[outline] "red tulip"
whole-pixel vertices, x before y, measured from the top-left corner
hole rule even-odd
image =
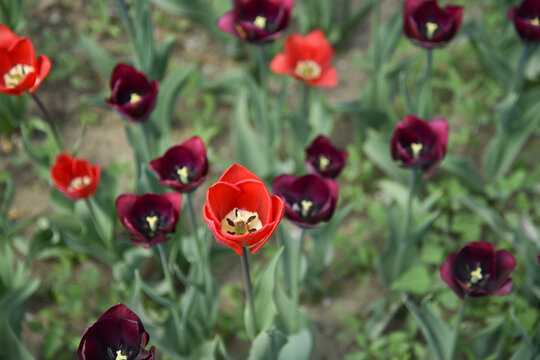
[[[431,48],[444,46],[448,42],[455,36],[461,25],[464,7],[451,5],[444,8],[440,8],[436,0],[405,0],[403,16],[403,23],[405,35],[419,45],[425,48]]]
[[[33,94],[37,89],[50,71],[51,64],[48,58],[40,54],[36,60],[33,43],[28,39],[23,37],[19,37],[4,25],[0,25],[0,93],[19,96],[28,91]]]
[[[524,0],[520,6],[511,8],[508,12],[508,17],[513,23],[516,31],[522,40],[528,43],[538,43],[540,40],[540,0]]]
[[[323,177],[335,178],[339,175],[346,163],[348,156],[348,152],[337,148],[331,143],[329,139],[321,135],[319,135],[306,149],[307,158],[305,164],[310,171],[318,174]]]
[[[50,175],[54,185],[58,190],[72,200],[84,199],[93,195],[97,188],[101,173],[101,169],[99,165],[93,166],[85,159],[72,158],[68,153],[60,153],[57,157],[53,165],[50,170]]]
[[[314,30],[305,36],[295,33],[288,37],[285,44],[285,52],[277,54],[272,60],[270,64],[270,68],[274,73],[282,75],[289,75],[303,82],[310,87],[321,87],[332,88],[336,86],[338,82],[338,77],[336,69],[329,64],[334,54],[334,50],[327,40],[325,34],[320,30]]]
[[[278,196],[270,194],[264,183],[258,177],[243,166],[235,164],[225,171],[216,184],[209,188],[206,197],[206,203],[203,208],[203,215],[206,222],[218,242],[230,247],[240,255],[242,255],[243,247],[247,247],[252,253],[256,253],[268,240],[277,227],[284,214],[284,203]]]
[[[451,253],[444,263],[440,266],[440,273],[441,277],[462,300],[465,296],[474,297],[481,297],[491,295],[496,295],[500,296],[508,294],[512,290],[513,283],[509,276],[516,265],[516,261],[512,254],[505,250],[499,250],[495,252],[494,247],[491,243],[485,242],[470,242],[464,246],[456,253]]]

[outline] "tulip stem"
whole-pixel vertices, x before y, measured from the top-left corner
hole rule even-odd
[[[529,53],[530,46],[524,43],[522,49],[511,83],[509,89],[508,94],[519,92],[522,84],[523,73],[523,69],[526,61],[528,57]]]
[[[261,88],[263,92],[263,96],[266,96],[267,80],[267,72],[266,49],[264,44],[258,46],[259,52],[259,80]]]
[[[459,335],[459,333],[464,312],[468,298],[467,294],[465,297],[462,302],[459,309],[456,321],[454,328],[453,336],[451,341],[452,341],[450,349],[450,353],[448,357],[449,360],[453,360],[454,358],[455,351],[457,347]]]
[[[243,250],[241,259],[242,265],[243,275],[245,286],[246,300],[248,308],[250,315],[250,325],[254,334],[250,334],[255,336],[257,332],[256,323],[254,302],[253,297],[253,293],[250,275],[249,271],[249,267],[247,255],[247,248],[243,246]]]
[[[411,230],[412,226],[413,218],[413,203],[416,191],[419,170],[415,168],[411,172],[408,202],[407,203],[407,209],[405,235],[407,236]]]
[[[148,156],[148,160],[151,160],[152,158],[151,146],[150,141],[148,130],[149,130],[147,125],[146,122],[147,121],[144,121],[140,123],[141,127],[140,126],[141,130],[143,136],[146,148],[147,156]]]
[[[433,50],[430,48],[429,48],[427,49],[426,50],[427,55],[426,60],[426,66],[424,76],[424,81],[423,79],[424,87],[430,77],[432,70],[433,54]]]
[[[84,199],[90,214],[90,216],[98,234],[98,235],[102,240],[107,248],[111,253],[111,255],[113,255],[114,249],[112,245],[111,239],[104,234],[99,222],[95,211],[93,202],[88,198]]]
[[[197,223],[196,219],[192,200],[191,195],[191,193],[184,193],[184,196],[186,199],[192,229],[197,245],[197,249],[198,249],[197,253],[198,259],[195,260],[197,261],[201,261],[202,253],[203,249],[202,248],[203,245],[200,240],[198,232]]]
[[[33,99],[42,112],[46,122],[47,122],[51,129],[53,134],[54,139],[57,145],[60,149],[64,148],[62,139],[61,139],[59,130],[56,123],[54,122],[47,111],[45,106],[38,96],[34,93],[35,94],[31,94],[32,99]]]

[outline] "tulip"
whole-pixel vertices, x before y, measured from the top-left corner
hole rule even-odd
[[[73,158],[68,153],[61,153],[57,156],[53,165],[50,170],[50,175],[55,187],[71,200],[87,199],[95,193],[98,185],[101,173],[101,169],[99,165],[92,166],[86,159]]]
[[[110,84],[112,94],[110,98],[106,100],[107,104],[128,121],[139,122],[145,122],[155,106],[159,85],[158,80],[150,82],[145,74],[126,64],[118,64],[113,70],[111,77]]]
[[[397,124],[391,142],[391,152],[393,160],[400,161],[402,166],[407,168],[420,169],[424,172],[424,177],[428,177],[435,169],[445,156],[446,152],[448,133],[448,125],[446,120],[442,119],[437,119],[426,122],[413,115],[407,115],[404,119],[404,121]]]
[[[206,222],[218,242],[231,248],[241,256],[243,252],[243,247],[248,248],[251,253],[255,253],[266,243],[277,227],[283,216],[284,210],[283,201],[277,196],[271,195],[263,182],[257,176],[241,165],[235,164],[226,170],[217,182],[209,188],[206,197],[206,203],[203,208],[203,215]]]
[[[323,177],[335,178],[339,175],[346,163],[348,156],[348,152],[343,150],[338,149],[331,143],[329,139],[321,135],[319,135],[306,149],[306,156],[307,158],[305,164],[309,171],[313,172]]]
[[[508,12],[508,17],[513,23],[516,31],[522,40],[527,43],[538,43],[540,40],[540,0],[526,0],[518,7],[513,7]]]
[[[325,178],[321,178],[312,174],[299,177],[292,175],[281,175],[275,178],[273,182],[273,193],[282,198],[285,203],[285,216],[290,220],[302,227],[311,228],[317,225],[322,221],[329,221],[335,211],[338,195],[338,188],[337,184],[333,179]]]
[[[405,0],[403,16],[403,23],[405,35],[418,45],[425,48],[432,48],[444,46],[448,42],[455,36],[461,25],[464,7],[451,5],[444,8],[439,7],[436,0]]]
[[[0,25],[0,93],[11,95],[21,96],[28,91],[32,94],[36,91],[49,72],[51,67],[51,63],[47,57],[40,54],[36,60],[33,43],[25,37],[19,37],[4,25]]]
[[[451,253],[440,268],[441,277],[460,298],[471,297],[481,297],[491,295],[495,295],[500,296],[508,294],[511,290],[513,285],[512,281],[509,277],[516,265],[516,261],[512,254],[505,250],[499,250],[495,252],[494,247],[491,243],[485,242],[470,242],[464,246],[456,253]]]
[[[338,77],[336,69],[329,64],[334,54],[334,50],[326,38],[325,34],[320,30],[314,30],[305,36],[295,33],[288,37],[285,44],[285,52],[277,54],[272,60],[270,64],[270,68],[274,73],[282,75],[289,75],[311,87],[321,87],[332,88],[336,86],[338,82]]]
[[[226,13],[219,18],[217,24],[222,31],[229,33],[249,43],[258,44],[266,43],[274,40],[281,36],[287,27],[294,2],[294,0],[234,0],[234,9]]]
[[[98,321],[87,328],[83,335],[77,351],[77,356],[79,360],[153,360],[155,347],[151,347],[149,351],[145,349],[149,341],[149,335],[146,331],[139,317],[123,304],[119,304],[112,307],[101,316]]]
[[[206,178],[208,167],[208,162],[204,143],[200,137],[192,137],[180,145],[169,148],[162,157],[153,160],[149,163],[149,167],[158,174],[160,184],[167,186],[181,193],[194,191]]]
[[[116,208],[118,216],[123,225],[132,235],[130,241],[134,244],[145,248],[149,248],[157,243],[168,241],[167,234],[175,232],[175,228],[180,216],[182,201],[182,195],[178,193],[168,193],[160,195],[151,193],[148,193],[140,196],[132,194],[124,194],[119,196],[116,200]]]

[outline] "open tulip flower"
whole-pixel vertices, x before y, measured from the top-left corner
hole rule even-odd
[[[74,201],[80,199],[86,199],[94,194],[98,185],[101,173],[101,169],[99,165],[92,166],[87,160],[75,158],[66,153],[60,153],[57,157],[53,165],[50,169],[50,175],[55,187],[70,199]]]
[[[0,25],[0,93],[19,96],[28,91],[33,94],[37,89],[50,71],[51,64],[48,58],[40,54],[36,60],[33,43],[28,39],[23,37],[19,37],[4,25]]]
[[[448,42],[455,36],[461,25],[463,13],[463,7],[459,6],[447,6],[444,8],[440,8],[436,0],[405,0],[403,16],[403,23],[405,35],[418,45],[427,48],[431,48],[444,46]]]
[[[101,316],[98,321],[87,328],[84,333],[77,351],[77,356],[79,360],[154,360],[154,347],[151,347],[149,351],[145,349],[149,341],[149,335],[146,331],[139,317],[127,307],[121,303],[112,307]]]
[[[540,0],[524,0],[520,6],[511,8],[508,12],[508,17],[513,23],[516,31],[523,41],[529,43],[536,43],[540,41]]]
[[[325,178],[321,178],[316,175],[310,174],[299,177],[285,174],[275,178],[273,182],[273,192],[284,200],[285,204],[285,216],[290,220],[302,227],[312,228],[317,225],[322,221],[328,221],[334,213],[338,197],[338,188],[337,184],[333,179]]]
[[[150,82],[145,74],[126,64],[117,64],[113,70],[110,81],[110,85],[112,94],[110,98],[106,100],[107,104],[115,110],[128,121],[139,122],[145,122],[155,106],[158,93],[159,84],[157,80]]]
[[[516,265],[516,261],[512,254],[505,250],[499,250],[495,252],[494,247],[491,243],[485,242],[470,242],[464,246],[456,253],[451,253],[440,268],[441,277],[460,298],[469,297],[481,297],[491,295],[507,295],[511,290],[513,285],[512,281],[509,277]]]
[[[325,34],[320,30],[314,30],[305,36],[295,33],[288,37],[285,44],[285,52],[277,54],[272,60],[270,64],[271,71],[277,74],[284,75],[289,75],[303,82],[310,87],[321,87],[332,88],[336,86],[338,82],[338,77],[336,69],[329,65],[334,54],[334,50],[326,38]]]
[[[424,121],[413,115],[407,115],[402,122],[399,122],[396,127],[391,142],[391,152],[393,160],[400,161],[402,166],[407,168],[420,169],[424,172],[424,177],[428,177],[435,169],[442,160],[446,153],[448,134],[448,125],[446,120],[442,119],[436,119],[429,121]]]
[[[208,171],[208,163],[205,145],[200,137],[195,136],[189,139],[180,145],[169,148],[163,156],[153,160],[149,163],[149,167],[158,174],[160,184],[167,186],[181,193],[192,191],[198,187],[205,179]]]
[[[266,43],[274,40],[280,36],[287,27],[294,2],[294,0],[234,0],[234,8],[219,18],[217,24],[221,30],[240,38],[249,43],[258,44]]]
[[[119,219],[127,230],[133,235],[129,240],[134,244],[145,248],[149,248],[157,243],[164,242],[168,240],[166,235],[175,232],[175,228],[180,216],[182,201],[182,195],[178,193],[168,193],[160,195],[151,193],[148,193],[140,196],[132,194],[124,194],[119,196],[116,200],[116,208]]]
[[[257,176],[241,165],[235,164],[226,170],[217,182],[209,188],[206,197],[206,203],[203,208],[203,215],[206,222],[218,242],[231,248],[241,256],[243,252],[243,247],[247,247],[251,253],[256,253],[268,240],[277,227],[283,216],[284,210],[283,201],[277,196],[271,195],[263,182]]]
[[[348,156],[348,152],[343,150],[338,149],[331,143],[329,139],[321,135],[319,135],[306,149],[306,154],[307,158],[305,164],[309,171],[316,173],[323,177],[335,178],[339,175],[346,163]]]

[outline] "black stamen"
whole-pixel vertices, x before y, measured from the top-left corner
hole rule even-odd
[[[231,219],[227,218],[226,219],[228,224],[233,227],[235,226],[235,224]]]
[[[256,215],[252,215],[254,216],[249,217],[246,223],[248,223],[256,219]]]
[[[251,228],[253,229],[249,229],[248,232],[249,233],[251,233],[257,231],[257,229],[255,228]]]
[[[236,233],[231,231],[227,231],[227,233],[232,235],[236,235]]]
[[[238,219],[238,209],[235,209],[235,215]]]

